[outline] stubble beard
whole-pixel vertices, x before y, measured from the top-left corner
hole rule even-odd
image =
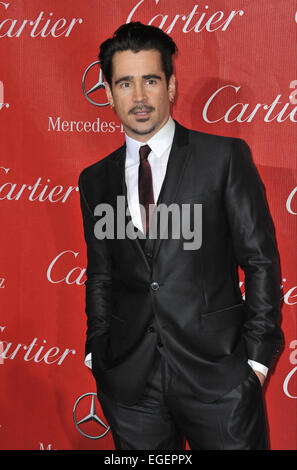
[[[141,136],[149,134],[153,132],[156,128],[156,126],[154,126],[146,130],[141,131],[141,130],[133,128],[130,128],[130,132],[131,131],[137,135],[141,135]]]
[[[142,102],[134,107],[129,111],[129,115],[134,113],[139,110],[140,111],[146,110],[150,112],[156,111],[154,110],[156,109],[152,106],[144,105]],[[131,131],[137,135],[143,136],[151,133],[156,130],[156,125],[155,125],[150,128],[146,130],[140,130],[136,128],[129,127],[130,131]],[[149,118],[139,118],[136,120],[140,123],[144,123],[150,120],[149,119]]]

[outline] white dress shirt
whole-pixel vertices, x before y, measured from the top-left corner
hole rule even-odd
[[[140,159],[139,154],[139,150],[141,146],[147,144],[151,149],[148,159],[152,170],[153,190],[155,203],[157,202],[162,185],[166,172],[168,160],[173,140],[175,129],[175,122],[170,116],[165,125],[152,137],[145,143],[133,139],[125,133],[126,145],[125,178],[127,190],[127,200],[130,213],[134,226],[143,231],[139,202],[138,185],[138,172]],[[262,373],[266,376],[268,371],[267,367],[255,361],[248,360],[248,362],[253,369]],[[85,357],[85,364],[91,368],[91,353]]]
[[[154,202],[157,202],[162,185],[166,172],[168,160],[173,140],[175,129],[175,122],[170,116],[165,125],[150,139],[145,143],[137,141],[126,135],[126,157],[125,174],[127,190],[127,201],[133,224],[143,232],[139,202],[138,185],[138,174],[140,158],[139,153],[139,148],[147,143],[151,149],[148,159],[151,167],[153,184]]]

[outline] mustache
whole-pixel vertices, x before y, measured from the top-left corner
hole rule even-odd
[[[138,111],[146,111],[150,112],[155,110],[155,108],[151,106],[145,105],[141,103],[131,109],[128,114],[132,114]]]

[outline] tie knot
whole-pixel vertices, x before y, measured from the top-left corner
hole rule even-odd
[[[141,146],[139,150],[140,158],[142,160],[147,159],[150,152],[151,152],[151,148],[147,145],[143,145],[145,146]]]

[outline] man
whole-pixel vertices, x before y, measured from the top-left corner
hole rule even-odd
[[[112,38],[102,43],[99,55],[109,102],[119,117],[125,130],[125,144],[110,155],[84,170],[80,175],[79,184],[88,260],[86,287],[86,303],[87,325],[86,357],[97,383],[98,398],[112,431],[116,449],[183,449],[187,440],[191,449],[268,449],[261,384],[283,340],[278,324],[280,293],[280,269],[274,229],[267,205],[264,188],[245,142],[239,139],[215,136],[186,129],[171,118],[170,108],[175,96],[176,86],[172,63],[176,47],[172,39],[158,28],[132,22],[119,28]],[[157,210],[161,204],[167,207],[174,203],[181,209],[184,203],[190,208],[189,213],[193,220],[196,205],[202,207],[202,242],[199,249],[185,249],[183,233],[178,239],[171,236],[174,229],[173,217],[167,220],[168,237],[150,237],[150,223],[158,227]],[[137,236],[103,237],[98,232],[102,204],[108,204],[116,214],[119,195],[125,198],[125,224],[134,227]],[[245,271],[245,302],[239,289],[238,265]],[[149,206],[155,207],[155,212],[149,212]]]

